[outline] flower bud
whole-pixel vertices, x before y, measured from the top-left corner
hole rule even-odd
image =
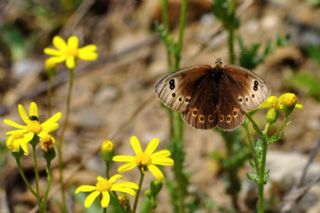
[[[275,122],[276,122],[276,121],[278,117],[278,111],[276,109],[272,108],[270,108],[267,113],[266,116],[266,121],[271,124]]]
[[[280,107],[284,110],[285,114],[285,116],[289,116],[296,106],[296,104],[298,100],[297,96],[293,93],[285,93],[279,97],[279,103]]]
[[[112,142],[113,141],[107,140],[105,140],[101,145],[101,153],[103,160],[107,162],[111,162],[112,160],[112,158],[114,154],[114,146]]]

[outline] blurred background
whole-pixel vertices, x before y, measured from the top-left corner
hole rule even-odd
[[[156,81],[169,72],[165,47],[155,30],[156,23],[161,23],[161,1],[148,0],[0,0],[0,112],[1,120],[7,118],[21,122],[16,107],[19,102],[27,107],[32,100],[38,103],[40,114],[46,120],[49,116],[47,110],[47,94],[48,77],[44,70],[44,48],[52,45],[52,36],[59,35],[66,39],[69,35],[77,35],[81,45],[96,44],[98,48],[99,60],[92,62],[78,62],[71,106],[71,115],[65,138],[64,150],[65,174],[73,177],[68,182],[69,196],[73,212],[83,212],[81,197],[73,198],[74,187],[86,183],[94,183],[97,175],[103,174],[103,162],[98,154],[93,154],[104,139],[112,139],[116,148],[116,153],[131,153],[129,139],[131,135],[137,135],[144,147],[152,137],[160,137],[162,149],[168,146],[169,123],[167,111],[153,93]],[[239,26],[236,32],[235,46],[236,64],[250,56],[258,60],[254,69],[269,85],[273,95],[279,95],[285,92],[294,92],[304,106],[304,110],[297,109],[290,118],[292,122],[286,129],[283,138],[270,146],[267,158],[267,167],[270,171],[269,183],[266,187],[267,212],[279,212],[285,197],[297,183],[312,153],[314,157],[307,174],[307,181],[314,183],[302,193],[302,197],[290,212],[320,212],[320,185],[318,181],[312,182],[315,175],[320,173],[319,155],[317,151],[320,138],[320,0],[238,0],[237,5],[237,15]],[[196,130],[186,125],[185,134],[185,169],[190,178],[188,202],[197,205],[198,212],[226,212],[231,205],[231,200],[226,190],[226,178],[223,167],[215,158],[216,154],[223,157],[226,153],[223,136],[215,130]],[[212,1],[206,0],[189,0],[188,5],[186,29],[181,56],[181,67],[202,64],[214,65],[215,58],[221,58],[224,64],[228,64],[227,33],[214,13]],[[27,192],[18,174],[14,160],[5,146],[6,132],[9,128],[0,122],[0,212],[29,212],[36,204],[31,194]],[[245,176],[250,170],[249,164],[245,163],[238,172],[242,185],[239,195],[239,203],[244,211],[253,212],[256,200],[255,185]],[[64,111],[67,92],[68,72],[64,65],[59,65],[53,84],[53,112]],[[180,9],[180,0],[169,0],[169,18],[170,30],[176,35]],[[172,212],[168,193],[165,188],[159,195],[158,206],[155,212]],[[23,160],[23,166],[29,178],[33,178],[31,158]],[[53,162],[54,187],[58,178],[57,162]],[[264,111],[254,116],[258,123],[264,123]],[[50,212],[60,212],[53,199],[50,208]],[[136,172],[131,172],[132,180],[137,179]],[[166,169],[166,175],[172,176],[170,169]],[[82,168],[74,170],[80,163]]]

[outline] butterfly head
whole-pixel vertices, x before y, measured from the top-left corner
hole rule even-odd
[[[217,58],[215,62],[216,67],[221,67],[222,66],[222,62],[221,58]]]

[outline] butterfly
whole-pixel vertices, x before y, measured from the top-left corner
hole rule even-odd
[[[158,81],[155,87],[155,93],[165,105],[174,110],[181,112],[185,122],[198,129],[208,129],[216,127],[226,131],[231,131],[239,127],[245,119],[245,113],[256,108],[269,96],[271,91],[264,80],[256,74],[244,68],[232,65],[222,65],[221,59],[217,59],[214,67],[207,65],[201,65],[191,66],[171,74],[167,75]]]

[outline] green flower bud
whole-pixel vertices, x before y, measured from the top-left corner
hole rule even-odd
[[[278,111],[274,108],[270,108],[267,112],[266,117],[266,121],[271,124],[277,121],[278,115]]]

